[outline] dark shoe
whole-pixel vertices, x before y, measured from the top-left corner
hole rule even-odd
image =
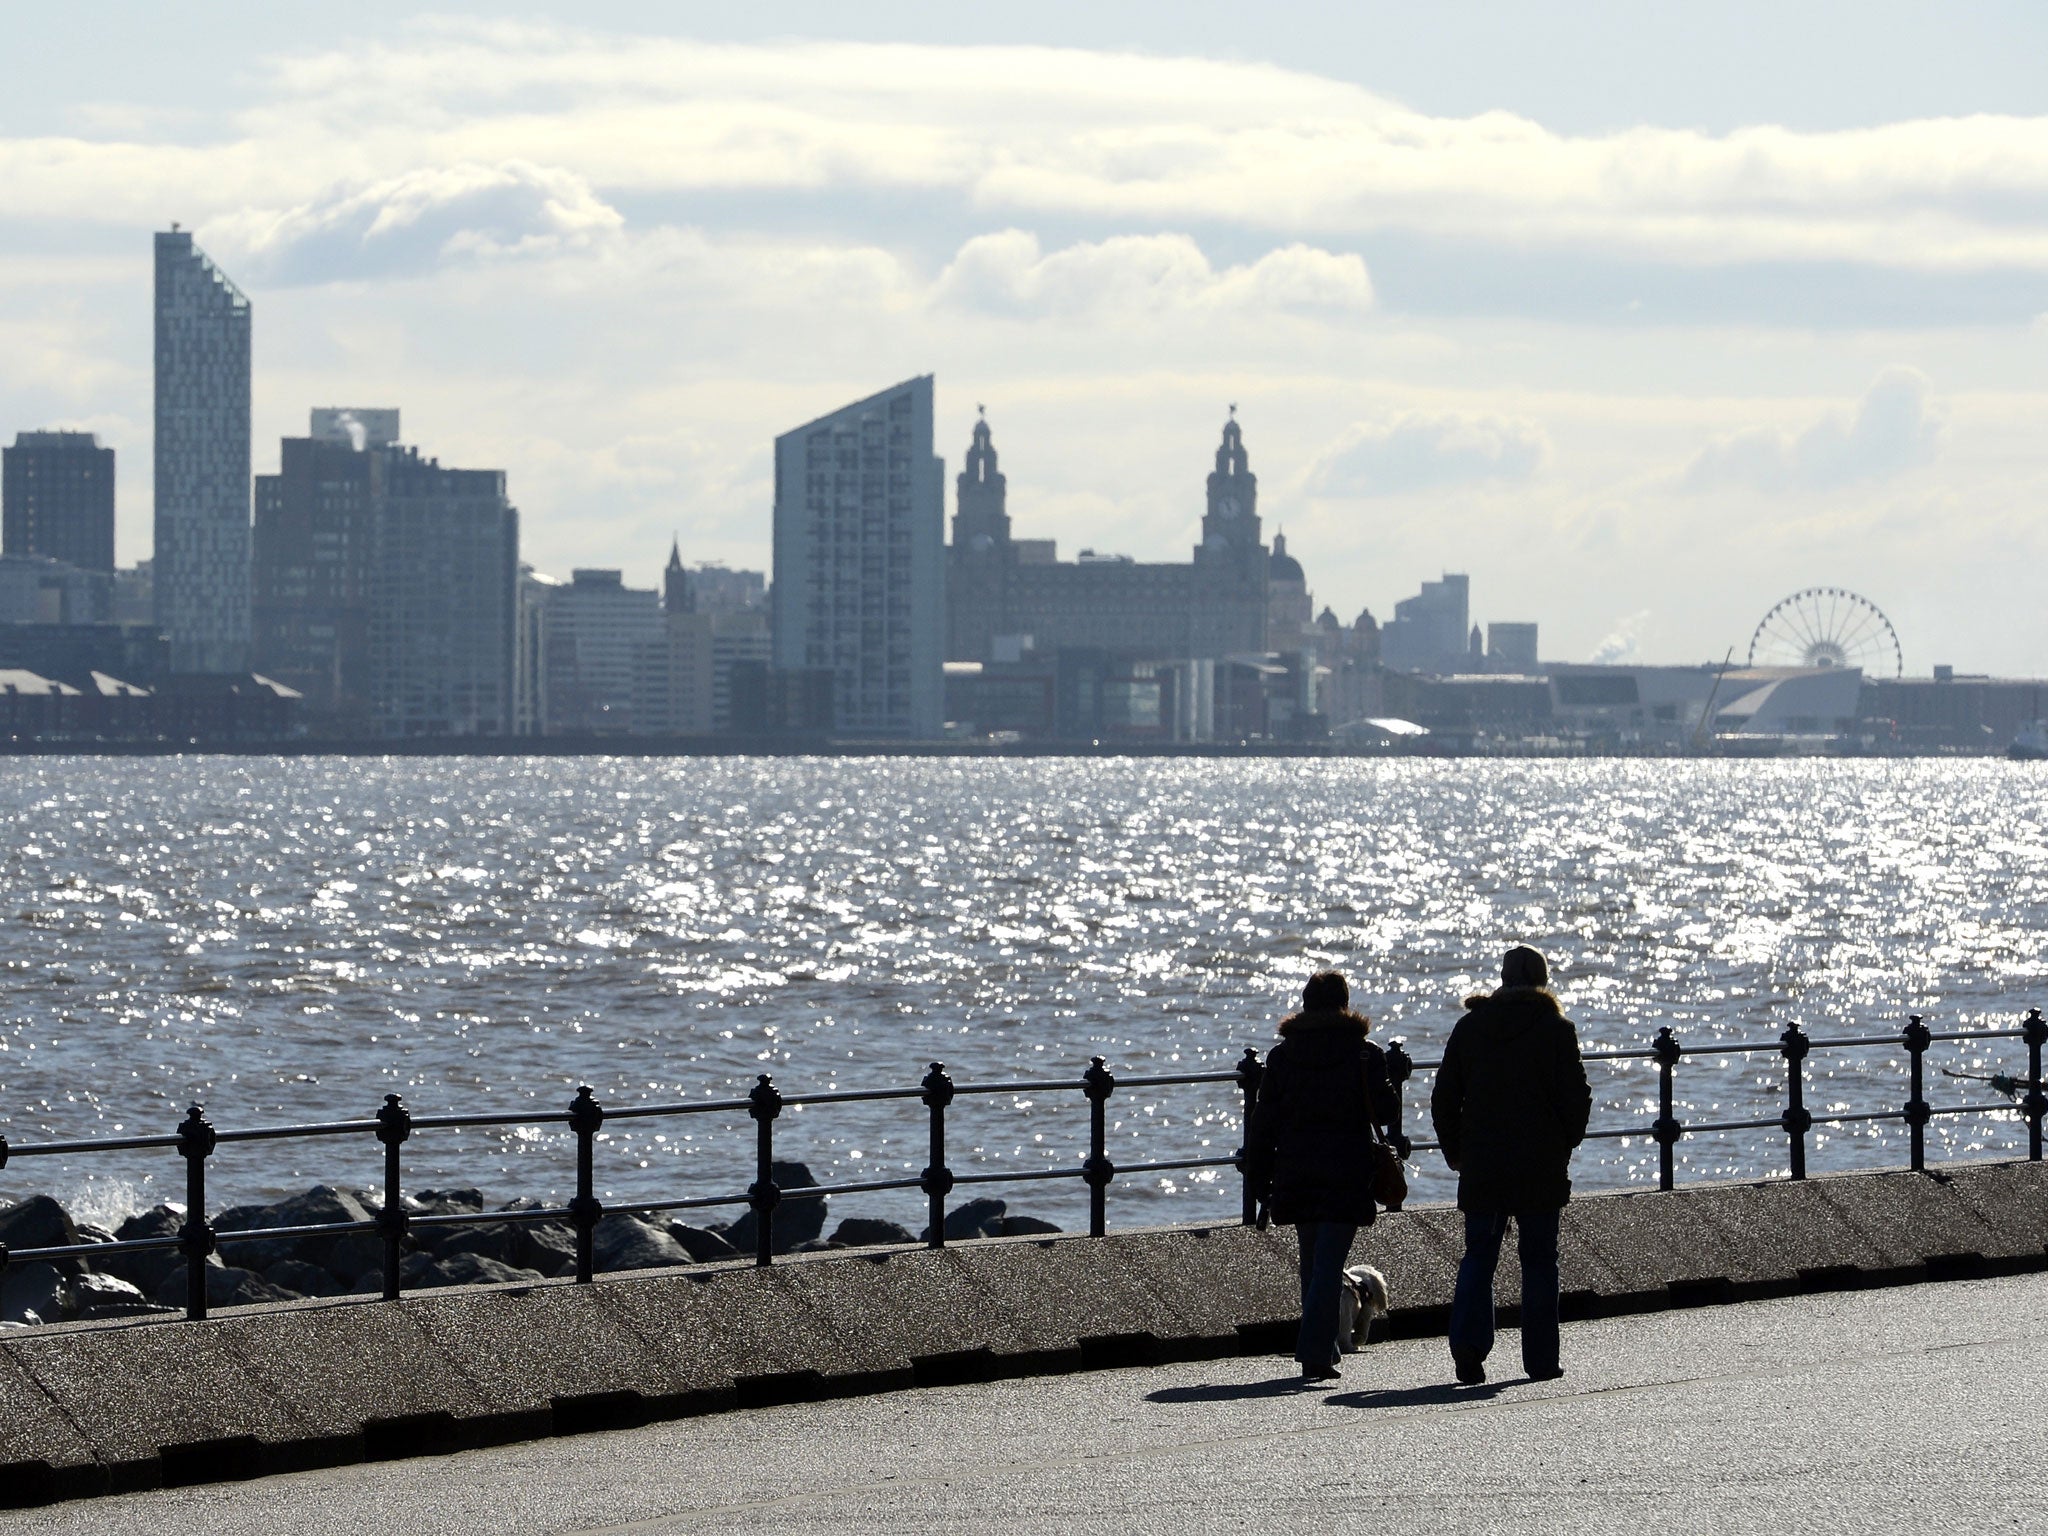
[[[1454,1357],[1457,1382],[1467,1385],[1483,1384],[1487,1379],[1483,1361],[1469,1357]]]
[[[1304,1367],[1302,1375],[1303,1385],[1312,1385],[1341,1379],[1341,1372],[1334,1367],[1318,1370]]]
[[[1529,1380],[1534,1382],[1549,1381],[1563,1378],[1565,1373],[1561,1366],[1552,1366],[1542,1369],[1526,1369],[1526,1374]]]

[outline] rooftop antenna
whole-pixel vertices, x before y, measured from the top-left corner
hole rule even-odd
[[[1237,413],[1238,408],[1237,403],[1233,402],[1228,405],[1229,416],[1234,419]]]
[[[977,403],[977,409],[978,415],[984,419],[986,415],[986,405]]]

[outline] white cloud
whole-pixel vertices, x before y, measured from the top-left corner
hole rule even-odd
[[[257,105],[180,136],[177,120],[131,134],[118,112],[98,118],[100,137],[0,140],[0,176],[13,218],[66,217],[133,223],[181,206],[188,221],[314,203],[326,185],[383,183],[445,167],[523,161],[566,170],[603,194],[908,192],[1001,218],[1102,220],[1117,229],[1214,223],[1308,238],[1391,229],[1482,243],[1586,250],[1680,265],[1780,261],[1951,271],[2048,268],[2048,116],[1931,118],[1828,133],[1761,125],[1719,135],[1646,125],[1604,135],[1565,135],[1505,112],[1433,117],[1338,80],[1264,64],[1042,48],[800,42],[721,44],[527,26],[439,24],[380,40],[274,60]]]
[[[1192,238],[1179,234],[1121,236],[1097,243],[1083,242],[1044,255],[1035,234],[1012,229],[968,240],[940,276],[935,295],[943,303],[1010,316],[1098,316],[1116,318],[1164,312],[1242,310],[1359,313],[1372,308],[1372,286],[1361,258],[1295,245],[1268,253],[1247,265],[1217,270]]]
[[[1323,455],[1307,475],[1310,495],[1332,498],[1392,495],[1458,483],[1525,480],[1535,474],[1550,457],[1550,440],[1538,424],[1522,419],[1491,415],[1404,412],[1384,421],[1357,425]]]
[[[1681,484],[1686,490],[1701,491],[1737,487],[1760,491],[1817,490],[1888,477],[1930,461],[1938,452],[1944,429],[1943,413],[1929,398],[1929,380],[1915,369],[1899,366],[1882,371],[1851,414],[1833,413],[1795,433],[1765,427],[1721,439],[1700,452],[1686,469]]]
[[[207,232],[229,259],[239,256],[249,279],[285,284],[411,275],[447,263],[553,255],[590,249],[620,234],[624,220],[572,171],[515,161],[491,165],[466,163],[416,170],[354,190],[333,192],[279,214],[250,210],[216,222]]]

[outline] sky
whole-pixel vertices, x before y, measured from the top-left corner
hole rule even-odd
[[[2015,3],[1287,3],[955,4],[513,4],[428,11],[364,0],[348,7],[81,5],[11,11],[0,71],[0,435],[58,425],[96,430],[119,453],[119,559],[146,557],[150,538],[150,232],[179,219],[254,301],[256,470],[318,405],[401,407],[407,439],[448,464],[506,469],[528,559],[545,572],[608,565],[651,587],[674,536],[688,559],[767,567],[774,435],[902,378],[933,372],[949,476],[986,405],[1020,535],[1163,561],[1187,558],[1226,409],[1238,406],[1268,535],[1283,527],[1320,606],[1378,615],[1445,570],[1469,573],[1477,621],[1537,620],[1546,660],[1739,661],[1769,607],[1808,585],[1852,588],[1890,615],[1907,669],[2048,675],[2048,7]]]

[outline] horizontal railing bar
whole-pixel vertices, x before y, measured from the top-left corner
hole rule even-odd
[[[1043,1080],[1031,1080],[1003,1083],[983,1083],[955,1084],[954,1089],[955,1096],[1055,1091],[1082,1092],[1086,1086],[1079,1077],[1065,1079]]]
[[[1123,1174],[1156,1171],[1166,1171],[1205,1167],[1235,1167],[1237,1160],[1233,1157],[1213,1157],[1209,1158],[1176,1160],[1118,1165],[1116,1171],[1120,1178]]]
[[[216,1142],[223,1143],[373,1133],[379,1128],[375,1119],[357,1121],[316,1123],[235,1130],[220,1130],[216,1132]]]
[[[965,1174],[955,1175],[955,1185],[1077,1178],[1084,1178],[1084,1170],[1076,1168],[1030,1171]]]
[[[1839,1124],[1893,1120],[1902,1120],[1906,1118],[1903,1111],[1889,1111],[1885,1112],[1845,1113],[1811,1116],[1812,1125]]]
[[[1650,1137],[1654,1132],[1654,1127],[1625,1127],[1621,1128],[1605,1128],[1589,1129],[1585,1134],[1586,1140],[1615,1139],[1637,1136]]]
[[[180,1144],[176,1135],[96,1139],[22,1145],[10,1144],[8,1151],[9,1160],[22,1157],[49,1155],[89,1154],[93,1152],[159,1148],[174,1148]]]
[[[621,1203],[606,1206],[606,1214],[709,1208],[732,1205],[751,1205],[751,1196],[743,1193],[736,1195],[682,1198],[658,1201]]]
[[[2003,1030],[1930,1033],[1929,1040],[1936,1042],[1946,1042],[2001,1038],[2024,1038],[2024,1029],[2007,1029]]]
[[[814,1093],[786,1095],[781,1099],[785,1106],[847,1102],[890,1100],[908,1100],[921,1098],[924,1090],[920,1088],[853,1090],[837,1090]]]
[[[1748,1129],[1769,1129],[1783,1131],[1784,1127],[1781,1118],[1775,1117],[1764,1119],[1684,1125],[1685,1135],[1702,1134]]]
[[[134,1253],[172,1249],[182,1246],[183,1239],[175,1234],[161,1237],[97,1243],[81,1243],[29,1249],[10,1250],[8,1260],[10,1265],[32,1260],[55,1259],[89,1260],[95,1256],[116,1253]]]
[[[2008,1103],[2004,1104],[1989,1104],[1946,1106],[1931,1108],[1929,1112],[1933,1115],[1943,1115],[1985,1113],[1996,1113],[2019,1114],[2024,1113],[2018,1105]]]
[[[732,1112],[750,1110],[752,1104],[746,1099],[723,1100],[606,1107],[603,1118],[608,1122],[616,1119],[639,1118],[713,1112]]]
[[[346,1223],[304,1225],[281,1228],[215,1230],[216,1244],[223,1245],[291,1238],[378,1231],[375,1221]]]
[[[1141,1077],[1116,1077],[1115,1088],[1120,1091],[1126,1088],[1209,1083],[1238,1083],[1237,1073],[1232,1070],[1221,1072],[1178,1074]]]
[[[1618,1049],[1620,1050],[1581,1052],[1581,1059],[1588,1061],[1636,1060],[1655,1060],[1655,1052],[1648,1049]]]
[[[412,1129],[512,1126],[570,1123],[570,1114],[565,1111],[533,1111],[522,1113],[416,1116],[408,1122]]]

